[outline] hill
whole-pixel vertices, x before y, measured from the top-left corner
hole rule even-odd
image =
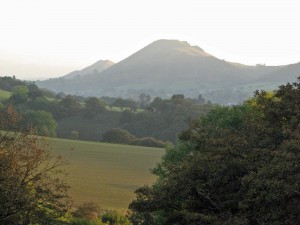
[[[151,89],[155,92],[177,93],[181,93],[188,89],[189,91],[209,88],[217,86],[220,84],[227,86],[233,84],[240,84],[243,79],[250,79],[242,69],[222,60],[218,59],[211,55],[205,52],[200,48],[195,46],[191,46],[186,42],[182,42],[174,40],[160,40],[153,43],[105,71],[98,76],[92,74],[87,77],[95,82],[92,84],[93,90],[98,84],[102,83],[102,91],[98,94],[114,95],[116,90],[117,93],[131,94],[127,90],[134,90],[142,92]]]
[[[62,77],[66,79],[71,79],[77,77],[82,77],[86,75],[95,73],[99,73],[110,67],[111,66],[115,64],[111,61],[107,60],[100,60],[90,66],[87,67],[81,70],[77,70],[70,73]]]
[[[295,82],[298,76],[299,78],[300,74],[300,62],[298,63],[292,64],[284,66],[268,74],[263,76],[256,81],[258,82],[275,83],[279,84],[277,86],[281,84],[283,84],[287,82]]]
[[[154,96],[165,97],[180,93],[190,97],[194,97],[201,93],[205,93],[218,91],[226,89],[233,90],[240,86],[252,83],[269,74],[270,76],[278,70],[283,69],[283,66],[265,66],[261,65],[253,66],[249,66],[237,63],[228,62],[217,58],[206,52],[198,46],[192,46],[186,42],[175,40],[158,40],[145,47],[122,61],[111,66],[101,72],[97,71],[89,72],[83,76],[64,77],[57,79],[52,79],[36,82],[41,87],[48,88],[54,91],[87,96],[109,96],[116,97],[120,96],[136,98],[139,94],[144,93]],[[221,102],[216,97],[216,102]]]

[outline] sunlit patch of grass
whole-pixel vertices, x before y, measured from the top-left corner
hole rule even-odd
[[[76,204],[88,201],[98,203],[102,208],[109,209],[122,209],[127,208],[129,203],[133,200],[135,189],[146,184],[154,183],[155,177],[150,173],[150,169],[154,167],[164,153],[164,149],[135,146],[113,144],[93,142],[49,138],[47,140],[52,147],[55,153],[68,157],[70,163],[66,168],[68,173],[67,182],[71,187],[70,194]]]
[[[3,101],[9,99],[11,97],[12,93],[4,90],[0,89],[0,101]]]

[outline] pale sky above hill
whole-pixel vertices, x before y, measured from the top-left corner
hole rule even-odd
[[[0,0],[0,76],[9,75],[15,75],[20,79],[42,79],[61,76],[74,70],[81,69],[101,59],[107,59],[117,62],[123,59],[154,41],[160,39],[178,39],[200,47],[209,53],[221,59],[252,65],[259,63],[269,65],[279,65],[295,63],[300,61],[300,0],[146,0],[4,0]]]

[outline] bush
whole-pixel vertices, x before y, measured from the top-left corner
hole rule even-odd
[[[133,145],[143,146],[150,147],[154,147],[163,148],[165,146],[165,142],[156,139],[151,137],[146,137],[138,139],[137,139],[130,143]]]
[[[106,223],[104,223],[98,218],[91,220],[89,220],[85,218],[75,218],[71,221],[70,225],[109,225]]]
[[[94,203],[90,202],[83,202],[74,213],[74,216],[78,218],[84,218],[90,220],[96,219],[100,213],[100,209],[98,205]]]
[[[110,225],[132,225],[128,218],[124,215],[116,211],[105,211],[101,216],[101,218],[102,222],[106,223]]]
[[[151,147],[156,147],[161,148],[165,147],[166,143],[160,140],[158,140],[152,137],[148,137],[138,138],[135,136],[131,134],[126,130],[117,128],[115,128],[108,131],[102,135],[102,141],[105,142],[123,144],[133,145]]]
[[[72,130],[70,134],[70,138],[75,140],[79,139],[79,132],[76,130]]]
[[[132,143],[136,138],[135,136],[131,134],[126,130],[121,129],[117,128],[114,128],[106,132],[102,135],[102,141],[111,143],[128,144]]]

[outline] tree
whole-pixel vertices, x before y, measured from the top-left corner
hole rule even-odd
[[[189,128],[180,134],[180,143],[173,148],[168,148],[161,162],[152,172],[159,176],[154,186],[146,186],[136,190],[137,198],[130,204],[130,208],[134,211],[133,220],[137,224],[220,224],[247,225],[300,224],[300,196],[300,129],[300,82],[281,86],[273,95],[263,91],[257,92],[254,98],[240,106],[230,107],[218,107],[201,120],[191,122]]]
[[[91,97],[86,100],[85,101],[85,107],[86,115],[91,116],[93,117],[102,112],[105,111],[105,102],[99,100],[99,99],[95,97]]]
[[[12,125],[16,124],[19,118],[18,114],[9,106],[7,112],[2,112],[0,116],[1,120],[0,147],[0,224],[20,225],[39,224],[62,224],[61,218],[67,211],[69,207],[69,198],[67,194],[68,185],[63,181],[64,173],[61,167],[67,163],[59,156],[54,156],[51,152],[46,144],[35,136],[21,132],[4,132],[3,130],[12,129]]]
[[[101,214],[101,220],[109,225],[132,225],[128,219],[127,217],[116,211],[107,211]]]
[[[102,141],[112,143],[129,144],[133,141],[136,140],[136,137],[128,132],[129,131],[117,128],[114,128],[106,132],[102,135]]]
[[[183,94],[176,94],[171,97],[171,101],[175,103],[175,104],[179,104],[183,103],[185,98]]]
[[[180,99],[184,99],[184,95],[182,94],[176,94],[172,96],[171,99],[172,100]]]
[[[126,108],[124,107],[131,109],[129,110],[135,111],[137,108],[137,104],[134,100],[130,99],[125,99],[120,98],[116,99],[114,103],[112,105],[116,107],[117,107]]]
[[[167,144],[164,142],[151,137],[142,137],[144,138],[139,138],[131,142],[130,144],[135,145],[141,146],[154,147],[162,148]]]
[[[59,117],[65,117],[77,115],[81,108],[82,108],[80,103],[77,99],[70,95],[68,95],[62,99],[59,104],[59,109],[58,113]]]
[[[3,76],[5,77],[0,77],[0,88],[7,91],[12,91],[15,86],[23,86],[26,84],[23,81],[19,80],[14,77],[13,77]]]
[[[70,138],[75,140],[79,139],[79,135],[80,136],[78,131],[76,130],[72,130],[70,133]]]
[[[28,97],[30,101],[33,101],[43,96],[43,91],[37,87],[33,82],[32,84],[28,85],[28,89],[29,89],[28,93]]]
[[[156,111],[162,103],[164,101],[159,97],[155,97],[152,102],[151,101],[150,107],[155,113]]]
[[[132,120],[134,113],[127,109],[125,110],[121,113],[121,114],[119,122],[120,125],[127,124],[129,124]]]
[[[151,100],[151,96],[149,95],[144,94],[146,93],[141,93],[139,96],[139,101],[141,108],[145,108],[150,102]]]
[[[13,93],[9,100],[14,103],[17,104],[23,103],[27,101],[29,90],[27,86],[25,85],[21,85],[19,86],[15,86],[13,89]]]
[[[78,218],[85,218],[91,220],[96,219],[100,213],[100,208],[96,203],[90,202],[85,202],[81,204],[74,213],[74,216]]]
[[[56,129],[57,125],[55,120],[53,118],[52,114],[48,112],[42,110],[40,111],[27,111],[23,116],[22,120],[24,125],[22,126],[34,128],[37,135],[44,136],[56,137]]]
[[[205,104],[206,101],[200,93],[197,99],[197,102],[200,104]]]
[[[108,210],[104,211],[101,211],[99,206],[97,204],[90,202],[84,202],[77,208],[73,214],[74,214],[74,218],[72,220],[70,224],[73,225],[132,225],[128,219],[128,215],[115,211]]]

